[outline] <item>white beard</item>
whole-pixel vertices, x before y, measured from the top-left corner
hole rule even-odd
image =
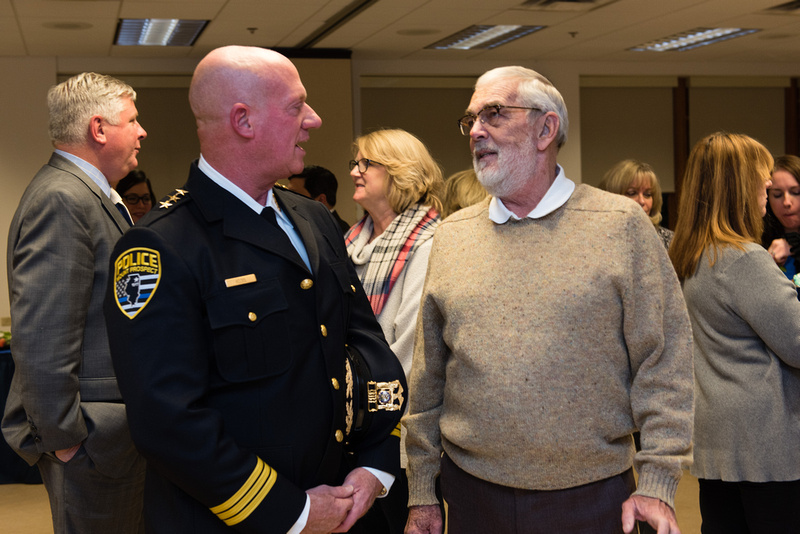
[[[495,147],[476,145],[474,152],[476,152],[481,148],[490,148],[496,151],[496,157],[494,162],[489,164],[483,164],[473,156],[473,165],[478,179],[490,195],[500,198],[511,198],[517,192],[523,189],[529,180],[533,177],[536,166],[533,157],[536,149],[533,139],[527,139],[523,144],[510,147],[501,150]]]

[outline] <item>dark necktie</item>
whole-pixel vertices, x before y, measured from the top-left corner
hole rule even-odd
[[[269,206],[267,206],[262,210],[261,215],[265,220],[278,229],[282,232],[285,233],[279,225],[277,221],[276,214],[275,210]]]
[[[281,227],[277,220],[276,214],[276,210],[268,206],[263,209],[261,213],[261,217],[263,218],[279,231],[281,236],[292,248],[296,250],[296,247],[295,247],[286,231]]]
[[[125,220],[132,226],[133,226],[133,222],[125,206],[121,203],[115,203],[115,205],[118,210]]]

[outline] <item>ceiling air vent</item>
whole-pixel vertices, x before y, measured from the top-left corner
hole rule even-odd
[[[589,11],[601,6],[618,1],[619,0],[525,0],[518,9],[552,11]]]
[[[561,3],[584,4],[593,4],[595,0],[526,0],[522,5],[526,7],[541,6],[548,6],[554,4]]]
[[[766,10],[766,12],[776,14],[790,13],[793,14],[800,14],[800,0],[793,0],[793,1],[774,6]]]

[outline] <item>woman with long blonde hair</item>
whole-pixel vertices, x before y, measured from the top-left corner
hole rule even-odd
[[[351,173],[355,188],[353,199],[367,211],[365,217],[354,225],[344,237],[348,252],[388,343],[402,364],[407,378],[411,368],[416,322],[434,231],[441,220],[443,179],[441,169],[422,142],[410,133],[398,128],[377,131],[358,137],[353,144],[354,160],[350,161]],[[405,442],[401,439],[401,465],[403,472],[395,482],[388,496],[378,500],[373,508],[356,526],[371,532],[402,533],[407,519],[408,482],[405,473]]]
[[[800,523],[800,428],[800,306],[792,283],[783,275],[766,250],[760,244],[773,159],[765,147],[746,135],[717,133],[700,140],[689,155],[679,206],[678,221],[669,253],[683,288],[694,334],[695,403],[693,474],[699,479],[702,534],[782,532],[795,531]]]

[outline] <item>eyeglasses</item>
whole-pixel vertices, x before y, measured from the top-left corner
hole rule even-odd
[[[368,169],[371,164],[378,165],[383,165],[376,161],[365,158],[363,158],[357,161],[355,160],[349,160],[349,168],[351,172],[354,167],[358,166],[359,172],[364,174]]]
[[[489,105],[481,109],[477,114],[467,114],[458,120],[458,124],[462,135],[469,136],[472,128],[476,120],[480,120],[481,124],[487,124],[493,127],[499,126],[500,120],[505,117],[501,110],[506,109],[531,110],[538,111],[543,110],[533,107],[505,106],[506,105]]]
[[[139,196],[134,194],[129,194],[131,195],[126,195],[122,197],[127,204],[134,205],[138,204],[140,201],[144,204],[151,204],[153,200],[152,201],[152,196],[148,194]]]

